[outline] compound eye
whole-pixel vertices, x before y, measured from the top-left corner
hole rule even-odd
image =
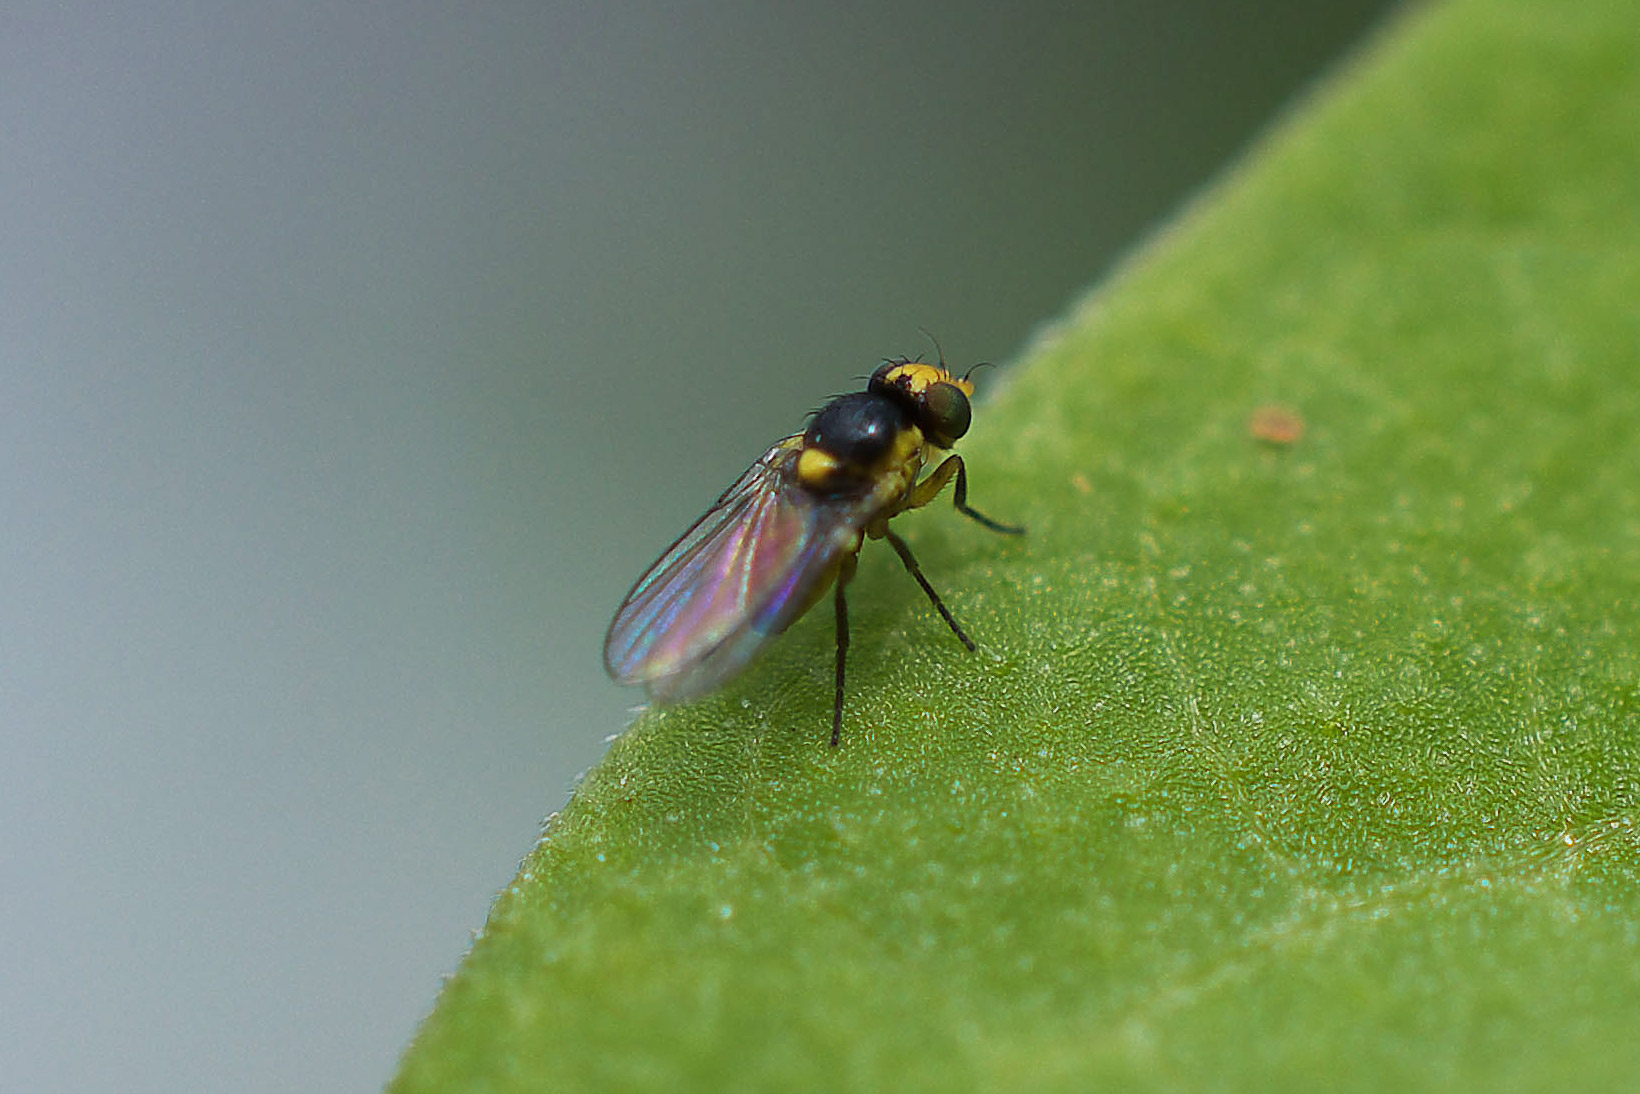
[[[922,397],[922,410],[926,428],[935,442],[941,447],[948,447],[967,432],[971,423],[971,407],[968,398],[962,390],[951,383],[940,381],[928,386]]]

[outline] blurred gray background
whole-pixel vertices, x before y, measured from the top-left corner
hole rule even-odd
[[[634,577],[762,448],[886,355],[923,352],[926,325],[954,361],[1003,360],[1204,181],[1382,13],[1379,0],[971,4],[714,5],[54,3],[8,0],[0,11],[0,1082],[5,1091],[356,1090],[379,1086],[516,864],[640,697],[605,681],[598,654],[606,619]]]

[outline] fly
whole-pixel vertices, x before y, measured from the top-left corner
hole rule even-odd
[[[956,510],[999,534],[1022,535],[1025,529],[993,520],[967,505],[967,470],[961,457],[950,453],[925,477],[921,471],[970,429],[973,386],[969,376],[955,377],[940,357],[937,366],[902,358],[886,361],[872,374],[866,390],[837,397],[812,415],[805,430],[775,443],[637,581],[618,609],[606,635],[604,654],[607,671],[619,684],[644,686],[655,701],[665,703],[698,697],[724,685],[833,587],[836,649],[832,747],[841,742],[849,629],[846,594],[864,538],[886,539],[957,638],[972,652],[976,647],[923,574],[908,545],[888,524],[897,514],[929,504],[953,479]]]

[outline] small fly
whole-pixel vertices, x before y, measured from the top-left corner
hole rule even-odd
[[[620,606],[605,636],[605,667],[618,684],[643,684],[656,702],[687,700],[708,693],[730,680],[834,586],[836,650],[832,746],[840,744],[849,630],[845,591],[865,537],[887,540],[955,635],[971,652],[976,648],[921,571],[907,543],[888,526],[895,515],[927,505],[955,478],[954,508],[993,531],[1018,536],[1024,528],[997,522],[967,505],[967,473],[961,456],[949,455],[924,478],[924,467],[970,429],[972,381],[949,373],[942,358],[937,366],[902,358],[886,361],[872,373],[866,390],[837,397],[812,415],[805,430],[775,443],[638,580]]]

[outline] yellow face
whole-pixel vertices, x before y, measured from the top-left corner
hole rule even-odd
[[[973,383],[969,379],[956,377],[941,365],[918,362],[900,362],[881,375],[882,379],[903,389],[914,395],[924,394],[932,384],[942,382],[955,386],[970,398],[975,392]]]
[[[953,376],[943,363],[931,364],[901,358],[884,362],[873,375],[868,386],[869,391],[901,402],[912,414],[930,444],[945,450],[968,431],[972,413],[969,398],[975,390],[969,378]]]

